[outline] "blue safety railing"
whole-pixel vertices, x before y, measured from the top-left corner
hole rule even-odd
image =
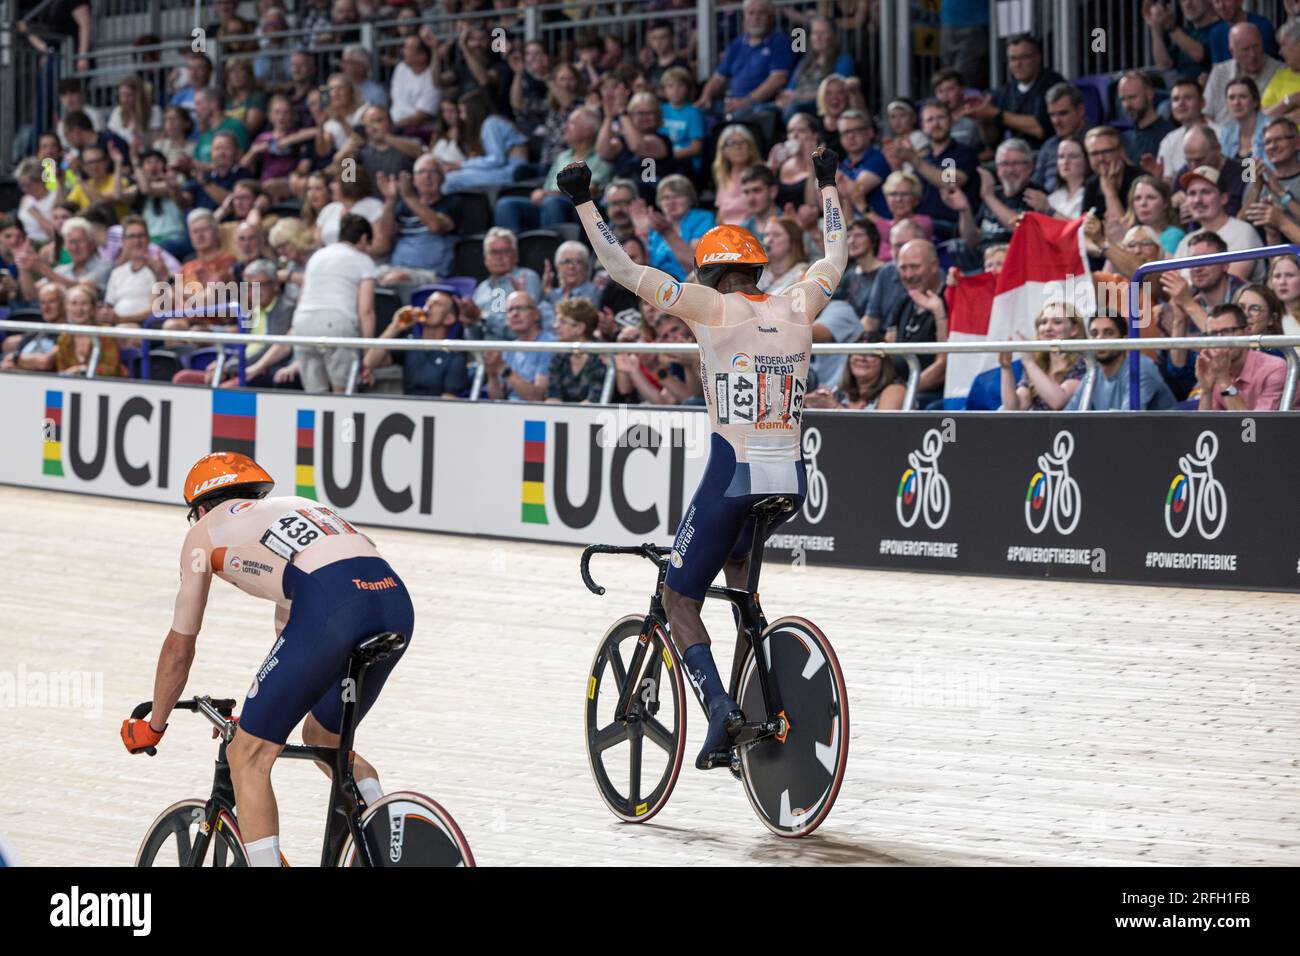
[[[1140,338],[1142,318],[1140,291],[1147,275],[1169,271],[1187,269],[1203,266],[1224,265],[1236,262],[1275,257],[1281,255],[1300,255],[1300,244],[1280,244],[1251,249],[1155,261],[1144,264],[1135,271],[1130,281],[1129,292],[1129,338]],[[1133,350],[1127,357],[1130,393],[1130,408],[1135,411],[1141,411],[1140,368],[1140,352]]]

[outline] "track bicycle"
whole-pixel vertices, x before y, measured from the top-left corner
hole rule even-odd
[[[354,648],[347,673],[351,691],[344,703],[339,748],[286,745],[279,758],[313,760],[331,769],[332,783],[320,866],[422,867],[427,866],[475,866],[474,859],[464,835],[452,817],[434,800],[412,791],[396,791],[367,806],[353,780],[351,755],[365,673],[370,665],[405,647],[405,636],[387,631],[370,637]],[[185,799],[168,807],[152,822],[137,853],[136,866],[226,867],[249,866],[248,857],[239,831],[227,749],[237,724],[232,718],[236,700],[199,696],[178,702],[175,709],[199,712],[216,726],[220,738],[212,791],[207,799]],[[131,715],[141,720],[151,712],[152,702],[143,702]],[[156,747],[144,751],[156,756]]]
[[[745,589],[711,585],[706,595],[729,601],[738,613],[737,640],[729,687],[747,718],[730,751],[728,768],[742,783],[753,810],[768,829],[785,838],[811,834],[828,816],[844,778],[848,751],[849,719],[845,681],[837,656],[818,627],[804,618],[789,616],[768,624],[759,604],[758,586],[764,544],[775,517],[794,508],[793,499],[777,496],[761,500],[751,510],[756,522]],[[654,562],[659,571],[647,614],[622,617],[609,628],[598,646],[586,686],[585,729],[590,768],[602,800],[619,819],[633,824],[648,821],[665,806],[679,777],[686,745],[686,697],[681,659],[670,637],[662,597],[671,549],[648,543],[629,547],[593,545],[585,549],[579,565],[584,583],[597,596],[606,593],[590,576],[589,563],[594,554],[636,554]]]

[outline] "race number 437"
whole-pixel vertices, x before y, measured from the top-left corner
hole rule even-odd
[[[759,372],[741,373],[729,372],[715,374],[718,424],[752,424],[769,421],[791,421],[797,425],[801,416],[805,384],[794,376]]]

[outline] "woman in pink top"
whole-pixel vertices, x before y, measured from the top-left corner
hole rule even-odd
[[[749,216],[741,190],[741,175],[749,167],[763,162],[756,140],[748,128],[739,124],[733,124],[724,128],[718,139],[712,170],[715,188],[716,221],[720,224],[739,225]]]

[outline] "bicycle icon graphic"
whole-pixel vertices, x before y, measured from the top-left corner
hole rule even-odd
[[[1179,456],[1179,472],[1171,482],[1165,500],[1164,517],[1167,530],[1175,538],[1183,538],[1194,522],[1200,537],[1212,541],[1221,533],[1226,522],[1227,506],[1226,492],[1222,483],[1214,477],[1212,463],[1217,455],[1219,444],[1216,434],[1207,430],[1198,435],[1194,454]]]
[[[896,513],[901,526],[911,528],[921,516],[929,528],[936,530],[944,525],[948,516],[950,503],[949,485],[946,479],[938,470],[937,461],[942,451],[943,439],[939,429],[929,429],[923,437],[920,451],[908,453],[908,467],[902,474],[896,496]]]
[[[825,473],[818,469],[816,457],[820,450],[822,440],[819,430],[815,428],[809,428],[803,433],[802,450],[806,461],[807,477],[807,491],[802,510],[805,518],[811,524],[818,524],[825,515],[829,502],[828,488]]]
[[[1074,449],[1074,440],[1071,432],[1063,430],[1054,437],[1052,452],[1038,456],[1037,462],[1038,470],[1030,481],[1025,501],[1025,519],[1028,529],[1035,534],[1042,533],[1050,522],[1061,535],[1070,535],[1076,528],[1081,516],[1081,493],[1077,481],[1069,475],[1068,463]]]

